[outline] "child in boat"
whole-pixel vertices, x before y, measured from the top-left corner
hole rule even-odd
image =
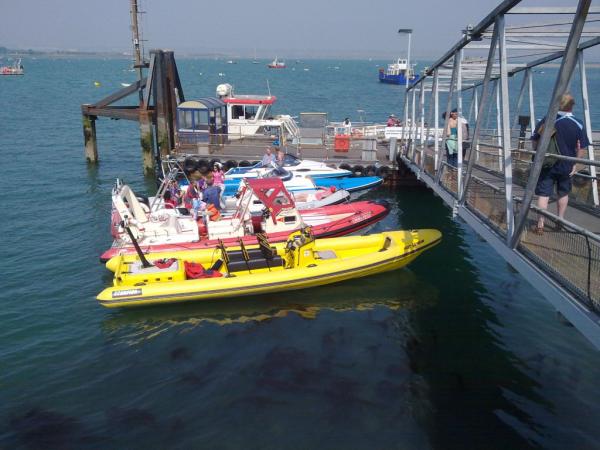
[[[213,177],[213,184],[218,187],[223,191],[224,183],[224,173],[222,169],[222,164],[218,162],[215,162],[214,165],[212,173]]]
[[[169,183],[168,190],[171,194],[171,198],[175,200],[176,200],[178,204],[180,202],[182,197],[181,190],[177,181],[173,180]]]
[[[203,196],[200,187],[200,181],[190,181],[188,188],[184,197],[184,206],[191,211],[194,219],[198,219],[198,212],[205,209],[206,203],[202,201]]]
[[[173,209],[177,207],[179,203],[177,198],[173,198],[171,191],[168,190],[164,192],[163,196],[164,204],[166,209]]]

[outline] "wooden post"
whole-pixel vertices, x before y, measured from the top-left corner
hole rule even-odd
[[[84,115],[82,116],[83,124],[84,144],[86,160],[91,163],[96,163],[98,160],[98,155],[96,133],[96,125],[95,127],[96,116]]]
[[[148,110],[140,110],[139,114],[140,132],[140,143],[142,151],[142,157],[144,172],[147,175],[153,175],[155,171],[154,143],[152,127],[152,111]]]

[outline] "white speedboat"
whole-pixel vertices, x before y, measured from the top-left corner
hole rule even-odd
[[[255,233],[265,233],[272,242],[286,239],[290,232],[306,226],[312,226],[315,237],[338,236],[351,233],[368,226],[384,218],[389,213],[389,205],[384,202],[366,201],[327,206],[320,208],[298,211],[293,198],[278,178],[243,180],[244,187],[240,196],[241,200],[233,216],[214,221],[204,215],[197,222],[190,217],[184,218],[167,213],[165,209],[150,213],[149,208],[144,208],[128,186],[117,184],[113,192],[112,233],[115,238],[111,247],[101,255],[101,260],[106,261],[117,254],[135,253],[136,247],[142,251],[175,251],[183,249],[206,248],[214,247],[223,242],[237,242],[241,239],[249,243],[256,241]],[[262,202],[263,207],[260,214],[252,214],[250,208],[254,195]]]
[[[351,176],[352,172],[344,169],[340,169],[334,166],[332,167],[324,163],[316,161],[300,159],[290,154],[284,154],[283,168],[287,171],[292,173],[293,178],[309,176],[313,178],[338,178]],[[266,173],[273,170],[273,165],[263,166],[261,162],[253,166],[232,168],[225,173],[225,179],[230,180],[246,178],[251,178],[264,177]]]

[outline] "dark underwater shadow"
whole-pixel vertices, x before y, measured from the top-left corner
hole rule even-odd
[[[443,449],[483,448],[490,449],[523,448],[538,448],[543,432],[535,417],[522,405],[509,400],[510,394],[531,401],[549,411],[553,408],[538,392],[539,382],[527,375],[517,357],[506,349],[498,332],[503,326],[494,309],[495,292],[489,292],[480,279],[486,276],[484,268],[476,266],[472,248],[469,243],[473,238],[478,239],[471,230],[453,220],[442,200],[418,199],[432,194],[411,191],[400,197],[399,205],[405,212],[402,218],[404,226],[429,221],[428,226],[442,230],[443,241],[428,258],[417,259],[411,267],[417,276],[429,278],[430,286],[439,292],[440,299],[429,308],[415,310],[409,317],[416,337],[407,348],[413,370],[427,380],[430,399],[435,411],[424,425],[429,430],[433,447]],[[490,246],[490,259],[498,257]],[[403,201],[410,202],[411,208],[403,207]]]

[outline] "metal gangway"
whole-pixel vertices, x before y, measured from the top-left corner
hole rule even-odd
[[[584,159],[558,155],[554,157],[577,163],[579,170],[573,178],[573,186],[565,219],[556,216],[556,199],[552,199],[547,210],[539,209],[534,201],[534,193],[554,126],[546,126],[541,134],[536,151],[532,149],[530,137],[538,118],[558,116],[560,95],[570,90],[576,101],[576,114],[583,120],[590,143],[594,141],[585,54],[598,54],[600,39],[600,8],[591,6],[591,0],[579,0],[576,6],[558,7],[529,6],[523,0],[505,0],[479,23],[462,31],[462,38],[436,62],[425,70],[421,79],[406,89],[404,108],[404,128],[398,142],[391,141],[391,151],[452,208],[455,215],[460,217],[492,245],[494,249],[548,299],[555,308],[598,348],[600,348],[600,212],[597,175],[600,153],[590,144]],[[453,108],[457,109],[459,123],[467,123],[469,128],[458,125],[457,166],[449,164],[445,150],[447,137],[442,112],[448,118]],[[544,233],[536,233],[532,228],[540,214],[545,220]],[[549,85],[534,90],[534,80],[543,81]]]

